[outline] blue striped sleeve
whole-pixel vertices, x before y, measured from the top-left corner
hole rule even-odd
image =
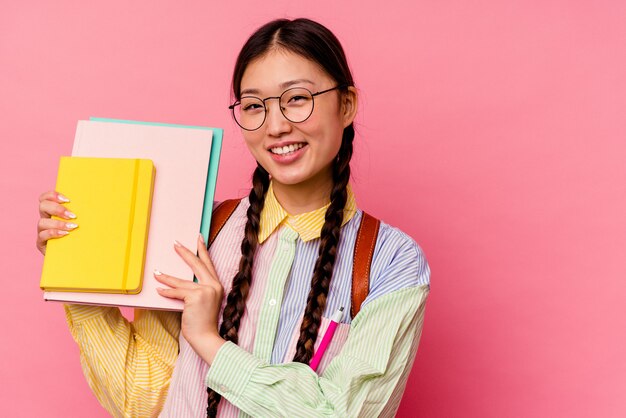
[[[385,294],[410,287],[423,286],[430,288],[430,269],[423,251],[419,245],[409,236],[400,230],[385,223],[381,223],[372,263],[370,277],[370,291],[362,306],[363,307]]]

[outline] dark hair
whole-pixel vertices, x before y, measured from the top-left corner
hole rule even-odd
[[[275,49],[283,49],[300,55],[316,63],[323,69],[340,85],[353,86],[353,81],[342,46],[332,32],[320,24],[308,19],[301,18],[293,20],[280,19],[269,22],[253,33],[240,51],[234,70],[232,82],[233,93],[236,99],[240,100],[241,82],[245,70],[252,61]],[[311,359],[326,301],[337,253],[350,173],[350,162],[353,150],[354,128],[351,124],[344,129],[341,146],[332,167],[333,187],[330,196],[330,204],[325,215],[325,221],[321,231],[319,253],[316,261],[295,355],[293,361],[308,364]],[[223,321],[219,331],[223,339],[237,343],[239,326],[244,313],[246,300],[249,293],[254,255],[258,244],[260,217],[270,180],[269,173],[258,163],[253,174],[244,237],[241,246],[241,257],[238,271],[234,278],[223,314]],[[221,395],[207,387],[208,397],[207,417],[215,417]]]

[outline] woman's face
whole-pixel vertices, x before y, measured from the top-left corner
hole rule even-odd
[[[351,123],[356,112],[356,96],[352,89],[350,94],[342,95],[338,89],[314,97],[314,111],[305,122],[293,123],[286,119],[280,111],[277,100],[273,99],[266,101],[267,114],[264,124],[255,131],[241,130],[250,152],[266,171],[270,173],[274,182],[289,185],[323,184],[332,180],[332,163],[340,148],[344,128]],[[244,72],[241,83],[241,96],[249,95],[261,98],[280,96],[286,89],[294,87],[303,87],[314,93],[335,87],[337,83],[315,63],[299,55],[283,50],[274,50],[251,62]],[[283,148],[291,145],[294,151]]]

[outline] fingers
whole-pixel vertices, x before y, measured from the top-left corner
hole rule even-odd
[[[157,288],[158,293],[163,296],[188,301],[186,299],[198,301],[198,298],[202,298],[202,295],[223,295],[221,288],[216,288],[215,286],[198,284],[191,281],[181,279],[161,273],[157,270],[155,270],[154,275],[157,281],[165,285],[170,286],[170,288]]]
[[[166,275],[161,275],[156,278],[162,283],[168,284],[168,282],[173,283],[177,280],[185,283],[181,283],[183,287],[161,288],[156,288],[159,294],[166,297],[184,300],[186,304],[189,303],[199,303],[202,305],[206,305],[212,301],[217,297],[220,302],[223,295],[219,289],[216,289],[210,286],[204,286],[191,282],[174,278],[170,276],[164,278],[164,280],[160,280]],[[191,286],[186,286],[186,284],[191,284]],[[174,279],[173,281],[169,279]]]
[[[45,253],[44,247],[45,247],[48,240],[62,237],[68,235],[70,231],[78,227],[78,225],[73,223],[68,223],[51,219],[47,219],[43,218],[38,223],[38,233],[36,245],[39,250],[43,253]]]
[[[70,201],[67,197],[63,195],[56,191],[49,191],[42,193],[39,197],[39,201],[41,202],[45,200],[52,200],[56,201],[60,203],[66,203]]]
[[[197,278],[199,283],[207,285],[222,286],[215,274],[215,270],[211,264],[212,271],[202,259],[197,256],[184,246],[177,241],[176,240],[174,246],[176,251],[179,255],[192,270]],[[200,241],[199,237],[197,241]],[[205,246],[203,244],[199,246]]]
[[[76,223],[63,221],[49,218],[40,218],[37,225],[37,231],[39,232],[47,230],[51,230],[70,231],[77,228],[78,226]]]
[[[204,263],[212,277],[217,278],[217,273],[213,264],[210,258],[206,244],[203,238],[202,234],[199,234],[198,239],[198,255],[201,261]]]
[[[36,244],[37,249],[43,254],[45,255],[46,251],[46,245],[48,240],[60,238],[70,233],[66,230],[50,229],[39,232],[37,237]]]
[[[208,273],[208,269],[204,263],[194,254],[188,249],[179,242],[175,240],[174,247],[176,251],[183,259],[187,265],[192,268],[196,276],[200,281],[200,275],[204,276]]]
[[[166,297],[175,299],[184,300],[188,293],[188,289],[171,289],[157,288],[157,292],[161,295]]]
[[[68,198],[54,191],[46,192],[39,196],[39,206],[40,218],[37,225],[37,233],[36,248],[44,255],[46,251],[46,244],[48,240],[62,237],[68,235],[70,231],[78,227],[77,223],[71,222],[65,222],[60,220],[52,219],[53,215],[69,220],[76,218],[76,215],[69,211],[61,204],[70,200]]]
[[[66,208],[62,203],[67,203],[66,202],[54,196],[50,199],[41,199],[44,197],[51,197],[50,193],[55,193],[55,195],[59,195],[55,192],[48,192],[40,195],[39,212],[41,218],[49,218],[52,216],[56,216],[65,219],[75,219],[77,216]]]
[[[62,237],[70,233],[67,231],[54,229],[50,229],[48,230],[44,230],[38,233],[38,240],[42,242],[45,242],[50,239]]]
[[[154,276],[157,281],[173,288],[186,289],[195,289],[198,285],[192,281],[180,279],[172,276],[167,275],[162,273],[155,269]]]

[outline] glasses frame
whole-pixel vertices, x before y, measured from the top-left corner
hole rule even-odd
[[[262,127],[266,120],[268,111],[267,110],[266,101],[272,99],[278,99],[280,112],[290,123],[302,123],[309,119],[313,112],[315,107],[315,97],[331,91],[348,87],[348,84],[340,84],[336,86],[325,90],[312,93],[309,89],[302,87],[294,87],[287,89],[279,96],[272,96],[262,99],[256,96],[247,95],[238,100],[228,107],[231,110],[232,116],[238,126],[247,131],[256,131]],[[309,92],[312,101],[311,110],[308,116],[304,119],[300,121],[294,121],[288,118],[285,114],[283,108],[280,104],[282,97],[288,92],[297,89],[303,89]],[[241,105],[241,99],[245,98],[252,98],[260,100],[263,104],[264,112],[263,120],[257,128],[249,129],[241,125],[235,116],[235,107]]]

